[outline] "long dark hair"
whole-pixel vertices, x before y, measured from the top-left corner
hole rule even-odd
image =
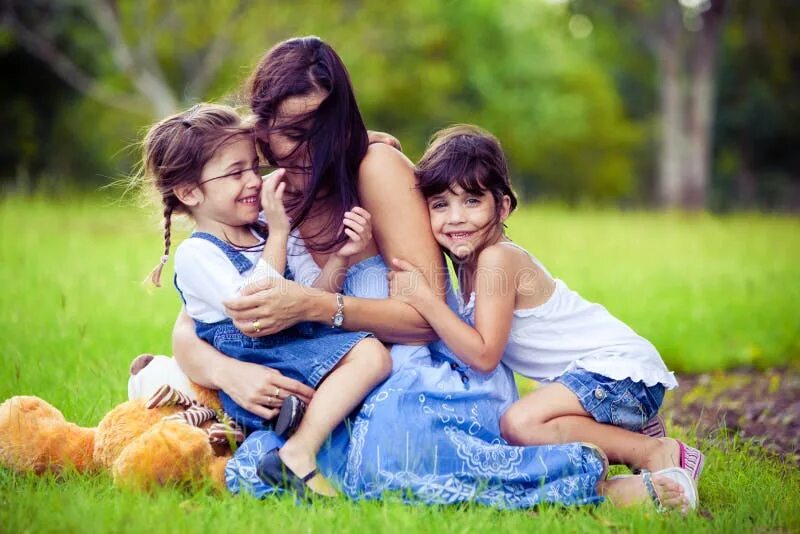
[[[250,106],[257,119],[256,133],[259,150],[273,165],[277,164],[268,144],[268,135],[277,129],[294,131],[298,144],[295,152],[305,150],[311,167],[294,169],[309,176],[303,196],[287,206],[293,214],[292,228],[296,228],[304,221],[316,201],[327,200],[333,207],[323,228],[339,228],[345,211],[358,204],[357,183],[359,166],[367,151],[368,141],[366,129],[357,104],[346,67],[331,46],[314,36],[286,40],[273,47],[261,60],[250,78],[249,87]],[[275,125],[280,104],[289,97],[310,95],[318,91],[325,95],[319,107],[289,124]],[[309,249],[323,252],[332,250],[346,241],[346,235],[341,231],[334,238],[307,245]],[[312,239],[320,236],[305,236]]]

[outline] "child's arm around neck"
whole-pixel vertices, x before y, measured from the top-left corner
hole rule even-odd
[[[494,370],[501,361],[510,332],[517,294],[516,282],[524,265],[520,261],[519,252],[509,247],[494,245],[482,250],[478,257],[473,286],[476,294],[475,313],[475,329],[467,324],[431,291],[415,274],[416,270],[404,261],[394,262],[403,272],[391,274],[392,296],[409,302],[431,325],[439,336],[462,361],[477,371],[488,373]]]

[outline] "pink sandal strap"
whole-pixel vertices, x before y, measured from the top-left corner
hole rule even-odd
[[[678,441],[680,452],[680,467],[688,471],[696,482],[699,478],[704,467],[705,457],[702,452],[695,448],[687,445],[680,441]]]
[[[648,436],[654,438],[661,438],[666,437],[666,429],[665,424],[663,420],[660,416],[655,416],[647,422],[641,430],[640,433]]]

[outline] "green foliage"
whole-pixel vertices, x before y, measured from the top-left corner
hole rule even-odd
[[[579,199],[609,200],[632,195],[637,191],[631,154],[641,143],[640,127],[624,117],[622,102],[608,73],[596,62],[590,44],[578,45],[566,29],[569,16],[563,8],[536,1],[404,2],[389,7],[375,0],[357,4],[307,1],[240,4],[232,1],[207,3],[118,2],[122,37],[164,76],[182,107],[197,99],[234,98],[252,65],[270,45],[291,35],[318,34],[333,44],[349,68],[368,127],[392,132],[402,140],[411,158],[420,156],[428,136],[441,127],[457,122],[476,122],[497,134],[506,147],[519,190]],[[120,150],[139,137],[141,129],[156,117],[145,102],[124,112],[88,100],[76,105],[61,105],[55,125],[54,135],[71,149],[62,152],[95,155],[76,160],[67,157],[49,167],[51,173],[71,175],[88,185],[102,184],[105,176],[125,174],[135,158]],[[92,46],[94,70],[101,85],[110,92],[134,93],[136,77],[117,69],[109,46],[96,46],[104,38],[90,21],[57,28],[60,36],[81,52]],[[231,44],[206,85],[195,82],[218,35],[227,35]]]
[[[33,59],[15,33],[0,23],[0,66],[11,83],[0,86],[0,119],[8,131],[0,143],[0,188],[27,191],[58,188],[64,180],[89,189],[129,173],[137,152],[125,150],[139,139],[143,128],[159,117],[159,107],[173,109],[202,100],[240,100],[242,84],[260,56],[275,43],[292,35],[318,34],[334,45],[349,68],[368,127],[391,132],[401,139],[411,159],[417,159],[433,131],[456,122],[474,122],[494,132],[506,147],[518,191],[525,196],[557,197],[572,202],[636,202],[650,197],[656,172],[659,134],[659,79],[654,38],[665,10],[677,10],[677,0],[659,3],[522,0],[409,1],[396,3],[307,0],[184,2],[115,0],[120,35],[136,60],[136,67],[123,69],[86,1],[8,0],[21,22],[51,43],[92,79],[98,92],[117,96],[100,103],[65,85],[46,63]],[[799,164],[792,150],[800,136],[794,65],[800,53],[792,32],[800,12],[792,2],[729,2],[721,38],[710,206],[716,209],[755,204],[778,208],[797,207]],[[141,92],[142,68],[164,83],[168,97],[160,106]],[[583,33],[574,31],[575,16],[583,22]]]
[[[800,160],[795,149],[800,132],[800,87],[797,82],[797,59],[800,55],[800,44],[795,37],[795,29],[800,23],[800,9],[789,9],[788,2],[733,2],[723,37],[724,49],[719,82],[719,118],[716,129],[717,138],[714,198],[715,207],[720,209],[756,203],[771,208],[796,207],[800,199]]]

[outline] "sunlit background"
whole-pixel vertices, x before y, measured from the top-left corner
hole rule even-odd
[[[700,486],[701,511],[688,517],[608,507],[499,513],[487,507],[406,507],[397,502],[322,503],[298,508],[294,499],[260,501],[167,489],[150,494],[116,490],[110,476],[24,477],[0,467],[0,532],[169,530],[178,532],[329,531],[471,532],[653,530],[732,532],[800,532],[800,215],[800,0],[0,0],[0,402],[19,394],[40,396],[58,408],[68,420],[91,427],[126,396],[130,360],[142,352],[168,354],[180,297],[168,282],[158,291],[141,284],[164,252],[162,208],[139,206],[137,198],[107,185],[130,175],[138,160],[138,144],[148,124],[203,99],[239,103],[242,84],[262,54],[275,43],[290,36],[317,34],[333,45],[348,66],[367,127],[395,134],[410,158],[416,161],[433,131],[456,122],[475,122],[499,136],[510,159],[513,184],[524,200],[508,222],[508,237],[533,252],[554,274],[587,299],[599,303],[654,344],[682,384],[662,409],[672,435],[702,449],[709,459]],[[189,225],[175,225],[172,248],[187,234]],[[168,261],[162,280],[172,280],[173,262]]]
[[[94,189],[131,172],[143,128],[160,117],[200,100],[235,101],[243,81],[261,54],[277,41],[294,35],[317,34],[334,45],[349,69],[368,128],[390,132],[400,139],[408,156],[417,159],[432,131],[455,122],[474,122],[494,132],[502,141],[511,162],[515,187],[524,197],[630,206],[672,206],[720,211],[743,207],[788,210],[800,209],[800,89],[798,85],[800,6],[790,0],[608,0],[490,0],[332,1],[323,0],[261,1],[7,0],[3,3],[0,37],[2,139],[0,143],[0,183],[3,191],[60,193]]]

